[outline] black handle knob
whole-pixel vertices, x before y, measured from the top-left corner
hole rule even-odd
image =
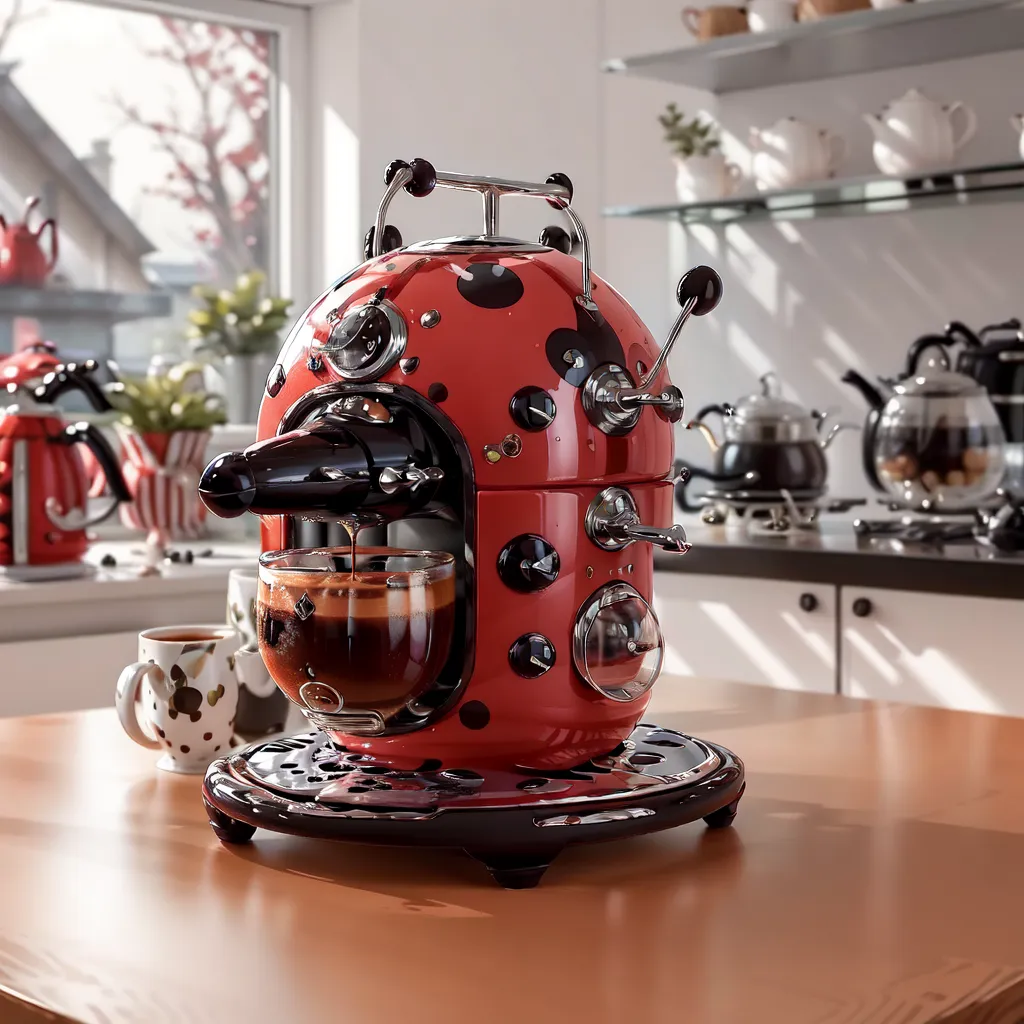
[[[555,172],[546,179],[545,184],[562,186],[568,190],[569,194],[569,203],[571,204],[574,192],[572,181],[567,175],[561,172]],[[557,209],[561,208],[559,204],[551,200],[547,200],[548,204]]]
[[[809,613],[813,612],[818,608],[819,604],[818,598],[812,593],[807,592],[801,595],[799,599],[799,607],[805,612]]]
[[[405,187],[406,191],[414,197],[421,198],[430,194],[436,186],[437,178],[435,169],[429,161],[421,158],[415,158],[409,165],[413,175],[412,179]]]
[[[383,231],[382,254],[389,253],[402,247],[403,239],[399,230],[394,225],[386,224]],[[363,249],[364,259],[369,260],[373,254],[375,228],[372,224],[364,236],[364,245]]]
[[[676,293],[678,302],[682,306],[692,299],[698,300],[692,311],[694,315],[702,316],[714,310],[721,300],[723,293],[723,284],[717,272],[706,266],[696,266],[683,275],[678,284]]]
[[[854,615],[860,618],[866,618],[872,613],[873,605],[869,599],[862,597],[856,599],[852,605],[852,611]]]
[[[551,225],[542,229],[538,240],[541,245],[557,250],[569,255],[572,248],[572,238],[568,231],[557,225]]]

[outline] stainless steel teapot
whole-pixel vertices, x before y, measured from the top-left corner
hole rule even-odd
[[[753,497],[773,497],[785,491],[811,501],[825,492],[828,468],[825,451],[839,432],[851,424],[830,423],[830,414],[811,411],[780,396],[776,374],[768,373],[761,378],[761,393],[745,397],[734,405],[708,405],[686,426],[703,434],[715,458],[713,473],[688,466],[691,478],[702,477],[725,489],[742,489]],[[712,413],[722,417],[723,441],[719,440],[705,421]],[[685,509],[692,510],[682,495],[676,494]]]

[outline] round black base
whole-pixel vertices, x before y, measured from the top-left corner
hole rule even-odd
[[[496,882],[506,888],[534,887],[554,858],[567,845],[615,839],[655,831],[702,819],[713,829],[731,826],[745,785],[743,763],[725,748],[654,725],[640,725],[616,750],[572,768],[555,770],[470,768],[427,762],[417,771],[399,771],[334,745],[323,732],[305,733],[251,746],[209,765],[202,794],[214,833],[225,843],[249,842],[257,827],[300,836],[382,844],[461,848],[486,866]]]

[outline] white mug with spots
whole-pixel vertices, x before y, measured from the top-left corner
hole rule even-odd
[[[139,660],[122,671],[116,687],[116,704],[121,724],[131,739],[143,746],[164,751],[156,766],[170,772],[202,774],[210,762],[232,745],[240,679],[253,656],[259,658],[258,652],[242,650],[243,638],[233,627],[225,625],[170,626],[146,630],[139,634]]]

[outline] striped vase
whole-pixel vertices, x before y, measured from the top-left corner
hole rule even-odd
[[[121,506],[121,519],[125,526],[147,532],[149,543],[164,547],[168,541],[197,538],[202,533],[206,510],[198,496],[198,483],[204,467],[209,431],[179,431],[162,434],[143,434],[118,424],[122,450],[122,470],[134,500]]]

